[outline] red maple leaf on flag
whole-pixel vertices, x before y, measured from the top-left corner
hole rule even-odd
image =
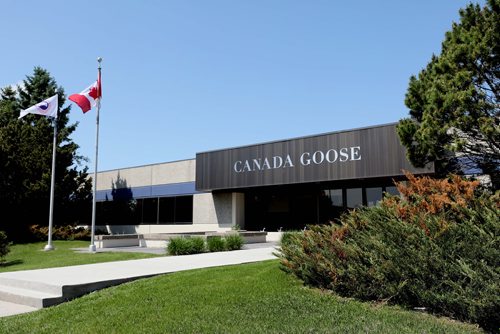
[[[94,85],[90,90],[89,94],[88,95],[94,99],[97,99],[98,97],[98,91],[96,85]]]

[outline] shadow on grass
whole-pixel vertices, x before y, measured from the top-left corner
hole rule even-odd
[[[14,265],[16,265],[24,263],[24,261],[20,260],[15,260],[11,261],[0,263],[0,267],[8,267]]]

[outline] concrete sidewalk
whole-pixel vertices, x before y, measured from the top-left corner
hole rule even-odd
[[[146,259],[111,262],[55,268],[0,273],[0,316],[5,316],[27,312],[57,304],[99,289],[142,278],[180,271],[195,269],[248,263],[262,261],[276,258],[273,254],[277,249],[272,245],[266,246],[264,245],[258,248],[245,249],[236,251],[209,253],[179,256],[169,256]]]

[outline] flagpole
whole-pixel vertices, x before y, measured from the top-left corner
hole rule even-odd
[[[49,251],[54,250],[52,243],[52,235],[53,219],[53,215],[55,184],[56,149],[57,147],[57,114],[53,119],[54,128],[53,143],[52,168],[51,175],[51,183],[50,198],[49,221],[48,240],[48,244],[44,248],[45,251]]]
[[[96,247],[94,242],[95,236],[95,229],[96,207],[96,189],[97,181],[98,159],[98,150],[99,128],[99,117],[101,101],[100,96],[97,103],[96,126],[96,130],[95,153],[95,161],[93,181],[93,192],[92,215],[91,238],[91,243],[89,247],[89,252],[96,252]],[[100,78],[101,72],[101,67],[102,57],[97,57],[98,65],[98,78]]]

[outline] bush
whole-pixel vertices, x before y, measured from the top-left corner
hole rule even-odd
[[[0,231],[0,264],[4,262],[5,261],[5,257],[10,251],[10,243],[7,239],[7,235],[2,231]]]
[[[31,239],[35,241],[42,241],[47,240],[48,236],[48,227],[46,226],[34,225],[30,225],[29,227],[29,231],[31,235]]]
[[[226,240],[219,236],[214,236],[207,238],[207,243],[208,249],[210,252],[214,252],[225,251],[226,249]]]
[[[284,232],[283,233],[280,242],[281,245],[286,244],[284,245],[289,245],[294,243],[295,242],[295,238],[301,235],[302,232],[300,231],[286,231]]]
[[[240,250],[242,247],[244,243],[244,241],[242,237],[238,234],[231,234],[225,237],[226,242],[226,246],[227,250],[231,251],[232,250]]]
[[[71,225],[67,225],[63,226],[54,226],[52,233],[52,240],[90,240],[91,232],[90,230],[83,227],[78,227]],[[32,225],[29,228],[31,239],[37,241],[44,241],[48,239],[48,226]]]
[[[184,255],[202,253],[205,251],[205,243],[202,237],[197,237],[187,238],[181,237],[177,237],[170,239],[167,248],[168,254],[173,255]]]
[[[191,245],[192,254],[196,254],[205,252],[206,249],[205,244],[205,240],[201,237],[192,237],[188,239],[190,241]]]
[[[281,264],[284,270],[295,274],[307,284],[333,290],[340,295],[365,300],[384,301],[410,307],[426,307],[430,312],[480,324],[487,329],[497,329],[500,325],[500,242],[499,202],[497,198],[476,192],[477,183],[462,180],[455,176],[449,180],[434,180],[427,178],[416,178],[410,175],[408,185],[398,184],[402,197],[386,197],[379,206],[352,211],[341,218],[342,225],[313,226],[303,233],[290,235],[282,241]]]

